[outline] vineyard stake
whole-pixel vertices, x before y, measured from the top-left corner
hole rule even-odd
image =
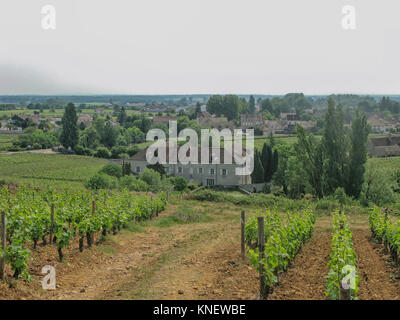
[[[257,218],[258,222],[258,232],[259,254],[259,264],[260,286],[260,299],[262,300],[267,298],[267,290],[265,282],[264,269],[262,261],[264,260],[265,254],[265,245],[264,224],[264,217],[259,217]]]
[[[94,200],[92,200],[92,216],[96,215],[95,214],[96,205],[96,201]],[[94,243],[94,234],[92,234],[90,235],[91,241],[91,243]]]
[[[54,209],[55,207],[53,203],[51,206],[51,217],[50,234],[50,240],[49,238],[50,244],[51,244],[53,240],[53,236],[54,220]]]
[[[2,246],[2,250],[4,254],[5,254],[6,249],[6,219],[5,212],[2,212],[1,215],[1,232]],[[5,274],[4,275],[5,269],[5,255],[2,258],[0,258],[0,276],[1,280],[4,280]]]
[[[245,258],[245,213],[244,209],[241,213],[241,256],[244,261]]]

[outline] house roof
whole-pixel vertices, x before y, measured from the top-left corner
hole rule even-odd
[[[400,136],[387,136],[389,137],[384,137],[370,138],[370,140],[371,144],[375,147],[383,147],[388,146],[399,145],[400,143]]]
[[[215,154],[215,159],[219,159],[219,163],[221,164],[225,163],[225,160],[231,159],[232,163],[235,163],[234,157],[232,156],[233,152],[231,153],[228,152],[228,158],[225,158],[225,154],[224,150],[225,150],[223,147],[219,148],[214,148],[210,147],[209,150],[209,155],[210,157],[213,153],[214,150]],[[140,150],[135,154],[135,155],[131,157],[131,160],[136,161],[147,161],[146,155],[147,151],[148,148]],[[167,145],[165,149],[166,155],[166,162],[169,163],[169,148],[168,142]],[[198,162],[200,163],[202,160],[201,156],[202,154],[202,149],[200,146],[198,149]],[[178,153],[180,148],[178,145],[177,150],[177,155]],[[245,150],[243,148],[243,155],[245,154]],[[161,148],[157,149],[161,151]]]

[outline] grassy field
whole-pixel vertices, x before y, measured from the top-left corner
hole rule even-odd
[[[370,158],[368,161],[372,162],[375,165],[393,170],[400,170],[400,157],[391,157],[387,158]]]
[[[0,155],[0,179],[4,179],[7,182],[21,183],[44,187],[50,185],[58,188],[63,187],[70,188],[83,188],[83,184],[89,177],[93,175],[103,166],[109,162],[104,159],[72,155],[47,154],[18,153],[20,154],[5,155],[7,154]]]

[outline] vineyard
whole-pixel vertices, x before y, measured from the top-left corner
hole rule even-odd
[[[377,207],[369,210],[369,214],[350,212],[347,206],[342,214],[337,210],[327,214],[317,212],[310,201],[308,208],[288,209],[283,202],[272,210],[264,210],[262,214],[254,205],[231,203],[229,198],[215,200],[196,200],[178,193],[170,194],[168,204],[164,195],[151,195],[123,192],[57,190],[50,187],[32,188],[20,185],[0,189],[0,210],[6,218],[6,248],[1,254],[6,263],[6,281],[0,281],[0,299],[14,298],[55,299],[275,299],[398,299],[400,295],[398,256],[400,241],[400,223],[392,212]],[[41,268],[50,264],[57,268],[57,290],[40,290]],[[242,230],[245,252],[241,252],[241,234]],[[245,218],[239,221],[241,212]]]
[[[0,190],[0,211],[5,218],[6,224],[6,249],[0,252],[14,272],[14,278],[30,279],[30,275],[26,271],[31,250],[35,250],[39,241],[42,241],[44,245],[49,244],[56,244],[59,260],[63,261],[63,249],[69,246],[72,241],[79,241],[79,250],[83,251],[85,239],[90,248],[95,240],[94,236],[100,233],[98,242],[102,242],[108,233],[116,233],[126,226],[128,222],[134,220],[138,221],[151,218],[164,209],[166,205],[166,198],[162,195],[155,198],[143,195],[133,195],[127,192],[113,194],[105,191],[93,194],[89,192],[74,192],[68,191],[60,192],[53,189],[49,189],[44,191],[21,187],[16,191],[10,191],[6,186]]]

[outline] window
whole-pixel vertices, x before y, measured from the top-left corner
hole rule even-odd
[[[183,168],[182,167],[178,167],[178,173],[182,173],[183,172]]]
[[[215,169],[210,169],[210,174],[213,175],[215,174]]]
[[[136,172],[139,173],[140,171],[140,167],[136,167]]]
[[[198,168],[198,172],[199,174],[203,174],[203,168],[199,167],[201,168]]]
[[[214,186],[214,179],[207,179],[207,186]]]
[[[189,169],[189,172],[192,176],[193,172],[193,168],[191,166]]]
[[[227,174],[227,169],[222,169],[222,176],[226,176]]]

